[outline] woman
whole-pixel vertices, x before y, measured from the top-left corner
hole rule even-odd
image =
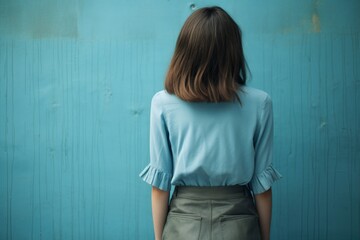
[[[156,93],[152,98],[150,120],[150,163],[140,174],[144,181],[152,185],[152,205],[155,239],[188,239],[269,239],[272,201],[271,184],[282,177],[272,166],[273,123],[271,99],[268,94],[260,90],[246,86],[246,63],[242,47],[241,32],[234,20],[220,7],[209,7],[197,10],[187,19],[178,37],[174,54],[165,81],[165,90]],[[172,184],[176,187],[168,208],[169,193]]]

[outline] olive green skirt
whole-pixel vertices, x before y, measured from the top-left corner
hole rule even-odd
[[[221,187],[176,187],[172,197],[166,222],[163,233],[163,240],[243,240],[255,240],[260,239],[260,230],[257,212],[254,203],[252,196],[247,187],[238,185],[237,186]]]

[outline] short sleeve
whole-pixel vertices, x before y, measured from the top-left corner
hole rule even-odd
[[[171,186],[172,173],[173,169],[172,164],[172,157],[171,146],[169,140],[169,136],[161,103],[158,94],[155,94],[151,101],[150,118],[150,162],[146,168],[139,175],[144,181],[153,186],[165,191],[169,191]]]
[[[252,178],[249,184],[250,188],[254,194],[259,194],[268,190],[274,182],[282,177],[280,173],[272,166],[273,142],[273,116],[272,103],[271,98],[267,96],[262,106],[259,120],[257,128],[255,132],[254,138],[255,158],[255,164],[254,173]]]

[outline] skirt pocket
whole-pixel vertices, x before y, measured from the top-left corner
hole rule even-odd
[[[176,213],[170,212],[167,217],[166,223],[164,227],[162,239],[165,240],[198,240],[201,228],[201,222],[202,218],[199,216],[188,214]]]
[[[220,217],[220,222],[222,238],[224,240],[260,240],[260,230],[258,218],[256,215],[228,215]]]

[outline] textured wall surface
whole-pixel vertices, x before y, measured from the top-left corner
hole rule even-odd
[[[165,72],[173,51],[177,35],[184,21],[193,10],[206,5],[220,5],[230,13],[243,29],[245,50],[253,76],[249,84],[269,92],[273,99],[275,119],[275,165],[285,177],[274,186],[274,203],[272,233],[273,239],[360,239],[360,25],[360,2],[355,0],[338,1],[332,0],[300,1],[279,0],[260,2],[247,0],[195,1],[158,0],[154,1],[77,0],[0,0],[0,239],[152,239],[150,188],[138,178],[138,174],[148,162],[148,129],[150,101],[153,94],[162,88]]]

